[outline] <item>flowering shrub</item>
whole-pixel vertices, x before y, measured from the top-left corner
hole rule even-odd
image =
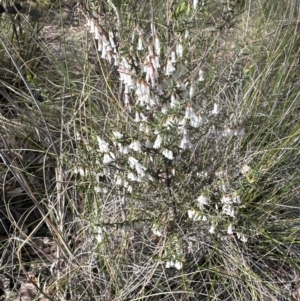
[[[127,209],[132,205],[133,212],[119,217],[118,222],[147,219],[152,225],[153,234],[157,236],[167,235],[175,230],[170,228],[170,224],[184,219],[207,235],[216,235],[222,239],[234,234],[244,243],[248,237],[239,223],[240,209],[244,206],[238,182],[243,180],[245,173],[241,168],[245,169],[239,155],[240,146],[245,133],[243,125],[244,120],[239,113],[242,109],[243,102],[232,102],[232,107],[228,108],[225,100],[215,98],[207,99],[205,92],[211,80],[209,68],[205,68],[205,55],[195,64],[199,52],[192,53],[188,50],[197,47],[198,41],[192,38],[188,28],[181,32],[177,20],[169,20],[173,27],[173,35],[166,36],[159,30],[154,20],[136,26],[128,36],[118,36],[122,31],[118,28],[105,28],[101,18],[88,17],[87,24],[89,31],[96,41],[99,54],[109,64],[114,66],[119,75],[121,94],[120,100],[124,122],[111,125],[112,129],[104,133],[97,133],[98,150],[97,165],[101,177],[105,177],[106,181],[98,183],[97,191],[106,192],[108,200],[122,197]],[[187,11],[182,7],[177,8],[177,14],[181,10],[191,22],[195,21],[198,8],[197,1],[193,1],[193,6]],[[166,257],[166,267],[182,268],[182,264],[173,259],[174,250]],[[130,39],[130,52],[123,49],[119,42]],[[167,223],[161,219],[163,212],[168,215]]]
[[[140,2],[134,17],[122,18],[120,7],[130,7],[130,2],[123,6],[118,2],[107,1],[103,15],[88,15],[87,26],[90,36],[94,39],[100,60],[100,67],[107,86],[107,94],[115,109],[114,114],[105,120],[104,130],[96,127],[81,134],[89,152],[78,152],[79,159],[90,171],[76,169],[94,191],[95,201],[92,205],[90,218],[101,256],[106,259],[109,250],[114,250],[118,255],[129,252],[118,261],[126,272],[135,279],[143,272],[143,279],[154,279],[161,270],[165,275],[169,286],[168,273],[182,273],[183,283],[187,284],[184,272],[198,273],[201,265],[208,257],[209,267],[224,266],[230,275],[239,270],[250,271],[249,280],[256,277],[244,260],[243,249],[257,242],[264,230],[261,224],[263,215],[257,215],[256,206],[264,211],[259,202],[265,188],[268,160],[262,163],[255,152],[260,146],[259,138],[252,140],[248,150],[248,139],[256,135],[254,128],[260,128],[259,118],[265,109],[264,104],[256,104],[249,96],[253,79],[243,47],[234,41],[225,47],[222,43],[222,37],[229,35],[239,13],[238,6],[230,6],[234,1],[226,1],[222,10],[212,4],[207,6],[204,1],[181,1],[169,8],[166,2],[163,12],[159,10],[156,1]],[[243,263],[230,258],[233,252]],[[217,260],[210,253],[223,253]],[[213,18],[214,26],[207,25]],[[134,254],[128,260],[127,254]],[[114,263],[107,259],[109,266]],[[210,277],[209,270],[205,277]]]

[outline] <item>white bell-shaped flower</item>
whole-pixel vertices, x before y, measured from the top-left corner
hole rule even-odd
[[[153,148],[158,149],[160,148],[162,142],[162,138],[160,134],[158,134],[154,143]]]
[[[135,151],[138,152],[142,151],[141,150],[141,144],[139,140],[133,140],[129,146],[129,148],[130,148]]]
[[[180,42],[176,44],[176,53],[178,58],[182,58],[183,56],[183,47],[181,42]]]
[[[202,194],[197,198],[197,200],[199,207],[202,207],[204,205],[209,205],[210,201],[210,200],[206,195]]]
[[[230,223],[227,229],[227,234],[232,235],[233,233],[233,227],[232,223]]]
[[[195,11],[196,9],[198,4],[198,0],[193,0],[193,7]]]
[[[225,215],[231,216],[229,217],[234,217],[235,215],[234,209],[231,205],[227,204],[225,204],[224,206],[223,204],[222,211]]]
[[[154,48],[157,55],[157,56],[161,56],[160,55],[161,50],[160,43],[159,39],[157,35],[155,35],[154,38]]]
[[[167,58],[167,61],[165,69],[165,75],[169,76],[173,74],[176,70],[176,68],[174,67],[170,58]]]
[[[200,68],[199,72],[199,76],[198,80],[201,82],[205,80],[204,75],[203,69],[202,71]]]
[[[137,50],[140,51],[144,49],[142,35],[139,35],[138,42]]]
[[[99,149],[101,153],[105,153],[109,151],[109,145],[106,141],[102,139],[98,136],[97,137]]]
[[[170,160],[173,160],[174,159],[173,152],[171,150],[165,149],[162,151],[163,156]]]
[[[109,164],[111,162],[115,160],[115,155],[111,152],[109,153],[105,153],[103,157],[103,164]]]

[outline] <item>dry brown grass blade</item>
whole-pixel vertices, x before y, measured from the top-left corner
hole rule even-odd
[[[53,236],[53,237],[57,239],[60,245],[63,254],[65,258],[68,258],[68,254],[72,259],[73,257],[72,253],[68,246],[64,240],[61,234],[56,227],[49,217],[49,212],[46,214],[31,189],[26,179],[23,175],[21,171],[18,167],[14,159],[10,158],[10,159],[0,150],[0,155],[5,165],[9,169],[16,179],[32,200],[42,216]],[[1,133],[0,135],[7,150],[10,152],[10,149],[5,139]],[[19,250],[23,247],[26,242],[25,240],[20,247]]]

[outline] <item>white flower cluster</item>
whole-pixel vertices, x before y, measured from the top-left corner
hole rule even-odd
[[[204,194],[202,194],[197,198],[198,206],[201,209],[205,208],[204,207],[204,205],[209,205],[210,203],[210,199]]]
[[[73,172],[74,174],[78,174],[82,177],[86,176],[88,174],[88,170],[82,167],[75,167],[74,169],[73,167]]]
[[[153,234],[160,237],[163,236],[163,228],[156,224],[153,225],[151,231],[152,229]]]
[[[184,78],[189,76],[189,71],[184,60],[184,48],[185,40],[188,39],[188,31],[184,36],[178,36],[177,41],[172,47],[167,49],[166,56],[162,59],[161,45],[159,35],[156,31],[153,23],[152,26],[152,43],[146,45],[143,37],[144,31],[140,27],[136,27],[132,36],[132,44],[137,43],[136,48],[137,52],[142,52],[144,56],[136,55],[132,51],[130,63],[128,56],[119,54],[115,37],[111,30],[108,34],[92,18],[88,20],[87,25],[90,29],[98,43],[98,50],[102,53],[101,57],[112,63],[112,59],[118,68],[120,79],[124,87],[124,104],[130,112],[133,105],[137,105],[141,108],[145,108],[145,112],[135,112],[135,121],[140,124],[140,130],[145,131],[145,122],[148,118],[144,115],[147,110],[156,108],[166,115],[166,120],[170,119],[169,111],[173,108],[179,108],[181,102],[185,99],[192,99],[196,93],[197,87],[196,83],[197,79],[188,80]],[[188,125],[194,128],[199,128],[204,124],[205,118],[199,114],[194,112],[193,106],[189,103],[186,107],[184,117],[182,121],[177,123],[179,131],[177,132],[181,137],[179,144],[172,147],[178,147],[183,150],[193,148],[189,135]],[[165,136],[158,134],[155,141],[150,141],[154,134],[148,127],[147,132],[148,138],[143,141],[137,139],[133,141],[128,145],[118,144],[119,151],[123,153],[129,153],[130,149],[139,153],[143,145],[156,149],[160,149],[163,144]],[[107,146],[99,140],[99,150],[106,153],[105,158],[108,163],[115,159],[106,148]],[[167,147],[163,147],[160,152],[164,157],[170,160],[174,159],[173,149]],[[205,81],[205,75],[203,69],[198,69],[198,83]],[[168,90],[172,82],[176,83],[172,92],[169,94]],[[159,80],[163,75],[167,77],[163,80]],[[162,101],[162,97],[167,100]]]
[[[90,33],[93,33],[94,35],[95,40],[98,40],[98,51],[102,52],[101,58],[105,59],[110,62],[111,64],[113,59],[114,59],[116,63],[117,53],[117,47],[115,41],[115,37],[112,31],[109,31],[107,34],[99,25],[94,18],[91,18],[87,20],[87,25],[90,29]]]
[[[192,141],[189,127],[196,129],[206,124],[210,115],[218,115],[220,111],[220,101],[214,102],[211,113],[204,114],[201,110],[196,113],[193,104],[198,89],[198,85],[205,81],[205,73],[199,66],[193,71],[193,77],[190,76],[190,67],[184,56],[186,46],[189,42],[189,34],[187,29],[184,34],[176,36],[175,43],[170,47],[166,47],[163,52],[159,34],[155,28],[155,24],[151,24],[152,39],[144,39],[145,31],[138,26],[133,31],[131,44],[136,46],[136,53],[133,45],[130,54],[121,54],[118,50],[115,34],[111,31],[107,32],[92,18],[86,22],[98,43],[98,50],[102,53],[101,57],[112,63],[112,58],[118,69],[120,80],[124,88],[124,104],[130,113],[134,108],[135,120],[139,125],[139,129],[143,138],[134,138],[129,143],[115,142],[121,154],[128,154],[132,151],[141,153],[143,147],[157,149],[161,155],[171,161],[175,159],[174,149],[178,148],[182,151],[194,148]],[[159,111],[166,117],[160,116],[164,119],[163,124],[172,130],[172,143],[167,143],[167,136],[149,125],[147,112],[154,109],[155,117]],[[216,129],[215,125],[211,125],[208,132],[208,136],[225,137],[244,135],[244,128],[238,129],[225,126],[223,130]],[[115,155],[109,152],[107,144],[99,139],[99,150],[104,153],[104,162],[108,164],[115,160]],[[114,133],[115,138],[119,139],[124,134]],[[197,1],[192,5],[197,8]],[[196,77],[194,71],[198,73],[198,79]],[[173,87],[170,93],[170,85]],[[172,110],[176,110],[175,116]],[[131,174],[130,179],[134,179]]]
[[[222,210],[224,214],[229,216],[234,217],[235,215],[234,205],[239,205],[241,204],[241,200],[239,195],[223,195],[220,201],[223,205]]]
[[[183,263],[177,260],[170,260],[166,262],[166,268],[171,268],[175,267],[177,270],[181,270],[183,266]]]
[[[95,227],[94,231],[94,235],[97,242],[100,243],[102,242],[105,236],[105,233],[103,228],[99,226],[98,226],[96,227]]]
[[[227,225],[226,231],[227,235],[231,235],[235,233],[238,238],[243,242],[247,242],[247,237],[242,233],[235,230],[237,213],[242,202],[241,198],[237,190],[232,192],[229,181],[227,180],[230,176],[228,170],[221,168],[214,173],[217,181],[221,181],[221,185],[218,186],[219,190],[213,195],[213,193],[210,198],[206,193],[202,193],[195,199],[195,203],[200,211],[192,209],[187,210],[188,217],[195,222],[202,222],[202,224],[207,226],[207,222],[210,222],[210,228],[208,228],[208,232],[212,234],[219,230],[224,233],[224,229],[219,229],[221,224],[223,225]],[[250,168],[249,166],[243,166],[242,170],[234,172],[246,173],[249,172]],[[208,174],[206,172],[198,173],[199,178],[204,174]],[[206,190],[209,190],[207,186]],[[230,221],[228,225],[228,220]]]
[[[188,210],[188,217],[193,220],[196,221],[200,221],[201,219],[201,217],[199,213],[192,209]]]
[[[128,159],[130,167],[133,169],[135,169],[137,173],[140,177],[145,177],[146,173],[145,174],[146,167],[142,165],[142,164],[138,162],[138,160],[133,157],[129,157]]]
[[[115,160],[116,158],[114,154],[114,153],[109,150],[109,145],[106,141],[102,139],[98,136],[97,137],[99,149],[100,152],[103,153],[103,164],[108,164]]]

